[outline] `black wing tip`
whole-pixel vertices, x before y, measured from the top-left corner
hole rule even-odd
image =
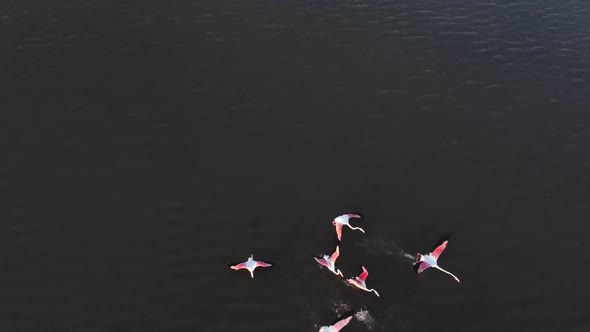
[[[413,266],[413,269],[416,274],[418,274],[418,270],[420,266],[423,263],[421,262],[415,262]]]

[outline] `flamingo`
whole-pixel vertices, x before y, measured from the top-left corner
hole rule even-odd
[[[427,268],[432,267],[437,269],[452,276],[460,284],[460,280],[454,275],[438,266],[437,261],[439,257],[444,250],[448,242],[449,241],[445,241],[434,250],[434,251],[427,255],[423,255],[417,252],[416,261],[414,266],[418,265],[417,273],[420,273],[427,269]]]
[[[342,228],[344,224],[353,230],[359,230],[364,233],[366,232],[361,228],[359,227],[352,227],[349,223],[349,219],[352,218],[361,218],[361,216],[354,214],[345,214],[340,216],[339,216],[332,221],[332,224],[335,226],[338,240],[341,241],[342,233]]]
[[[257,261],[253,259],[253,255],[250,255],[250,256],[247,261],[230,267],[232,268],[230,269],[238,270],[242,269],[246,269],[250,271],[251,277],[254,278],[253,271],[258,267],[269,267],[273,265],[271,264],[260,261]]]
[[[368,275],[368,272],[364,266],[361,266],[363,271],[359,276],[354,279],[347,279],[348,282],[353,285],[359,288],[368,292],[374,292],[379,298],[379,296],[378,292],[374,289],[367,289],[365,281]]]
[[[339,321],[333,325],[329,326],[324,326],[320,328],[319,332],[337,332],[339,331],[349,323],[353,316],[349,316],[348,318],[343,319]]]
[[[323,255],[323,258],[319,258],[315,257],[314,258],[318,263],[326,267],[332,272],[337,275],[344,277],[342,273],[339,269],[337,270],[336,271],[335,264],[336,261],[339,256],[339,246],[337,246],[335,251],[331,256],[325,255]]]

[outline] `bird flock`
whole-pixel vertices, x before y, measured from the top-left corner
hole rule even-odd
[[[460,279],[450,272],[445,270],[438,265],[438,259],[446,247],[449,241],[445,241],[437,247],[431,253],[424,255],[417,253],[414,265],[418,274],[431,267],[439,270],[453,277],[456,281],[460,283]],[[353,227],[350,223],[351,218],[361,219],[361,216],[356,214],[344,214],[335,218],[332,222],[335,228],[338,241],[341,243],[343,226],[346,226],[353,230],[358,230],[365,234],[365,231],[359,227]],[[333,273],[343,278],[345,278],[341,270],[336,268],[335,265],[340,253],[339,244],[332,255],[323,255],[323,257],[313,257],[317,262]],[[251,278],[254,278],[254,270],[259,267],[271,267],[272,264],[261,261],[254,260],[253,254],[246,261],[229,267],[234,270],[246,269],[250,272]],[[349,284],[365,291],[374,293],[378,297],[380,296],[377,290],[368,288],[366,284],[366,280],[369,274],[366,268],[361,265],[362,272],[357,277],[346,279]],[[320,328],[319,332],[338,332],[350,322],[353,316],[349,316],[329,326],[324,326]]]

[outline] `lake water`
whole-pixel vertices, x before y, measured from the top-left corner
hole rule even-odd
[[[590,253],[584,245],[590,234],[590,2],[584,0],[508,1],[453,0],[361,1],[26,1],[1,4],[0,115],[2,161],[0,165],[0,330],[6,331],[316,331],[350,312],[358,315],[343,331],[590,331],[587,284]],[[347,278],[358,275],[363,264],[370,272],[366,285],[379,291],[381,298],[351,287],[315,262],[312,257],[332,253],[337,242],[331,221],[339,214],[355,212],[363,216],[351,224],[365,228],[366,234],[344,229],[338,266]],[[461,278],[462,284],[433,269],[416,276],[405,254],[428,253],[443,235],[451,238],[438,263]],[[250,256],[276,264],[272,268],[257,269],[253,280],[246,271],[233,271],[228,267]]]

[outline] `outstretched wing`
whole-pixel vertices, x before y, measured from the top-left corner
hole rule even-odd
[[[349,323],[353,316],[349,316],[348,318],[341,320],[334,324],[332,327],[337,332],[339,331]]]
[[[258,267],[268,267],[272,266],[272,264],[263,262],[261,261],[256,261],[256,262],[255,266]]]
[[[338,240],[341,241],[342,233],[342,224],[338,223],[336,223],[335,226]]]
[[[334,264],[335,262],[339,256],[339,246],[337,246],[336,249],[336,251],[331,255],[330,259]]]
[[[321,258],[314,257],[315,260],[320,264],[327,267],[328,265],[325,259]]]
[[[229,267],[232,269],[237,270],[246,268],[246,263],[242,263]]]
[[[362,266],[362,268],[363,272],[359,275],[359,279],[363,281],[367,278],[368,274],[368,272],[364,266]]]
[[[425,262],[420,262],[419,265],[417,272],[417,273],[421,273],[422,272],[428,268],[431,267],[430,265]]]
[[[445,241],[435,249],[431,254],[436,260],[444,250],[445,249],[448,242],[449,241]]]

